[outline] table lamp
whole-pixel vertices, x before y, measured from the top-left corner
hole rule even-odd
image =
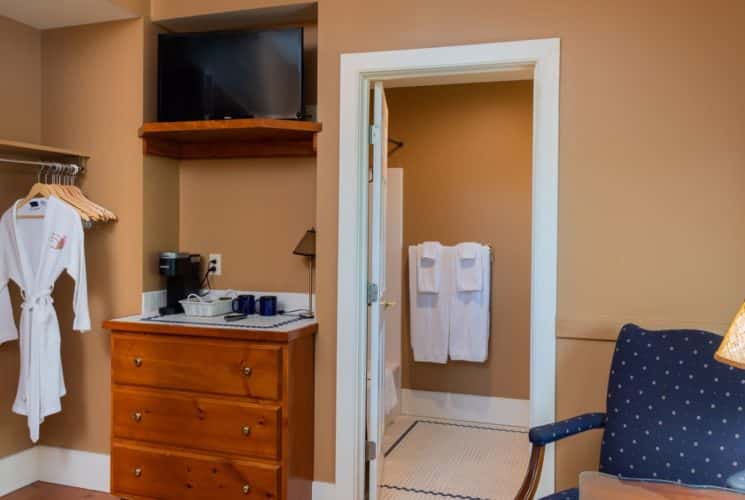
[[[714,356],[717,361],[745,370],[745,302],[740,308],[732,322],[723,340]],[[745,490],[745,470],[734,474],[727,479],[727,483],[729,487],[737,490]]]
[[[316,230],[313,228],[307,230],[293,252],[293,254],[308,257],[309,267],[309,281],[308,304],[308,311],[299,315],[304,318],[314,318],[313,303],[313,281],[314,261],[316,254]]]
[[[745,369],[745,302],[740,308],[717,351],[715,354],[715,359],[721,362],[741,369]]]

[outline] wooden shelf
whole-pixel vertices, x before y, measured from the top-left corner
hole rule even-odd
[[[290,120],[262,119],[236,119],[228,120],[169,122],[155,122],[145,123],[138,132],[143,141],[143,150],[145,154],[181,159],[270,157],[311,157],[316,155],[316,134],[322,130],[322,123]]]
[[[50,147],[36,144],[13,141],[0,140],[0,157],[4,157],[8,156],[16,159],[42,161],[58,161],[62,162],[69,161],[84,161],[90,158],[88,155],[75,151],[65,149]]]

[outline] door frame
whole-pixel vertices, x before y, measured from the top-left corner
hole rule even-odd
[[[552,38],[534,40],[347,54],[341,54],[340,83],[337,332],[336,439],[336,498],[364,500],[365,467],[364,454],[367,379],[367,308],[366,289],[368,250],[367,164],[369,127],[369,94],[372,81],[513,71],[517,68],[532,68],[534,85],[533,116],[532,223],[530,363],[530,426],[541,425],[555,421],[558,212],[560,39]],[[539,496],[554,491],[554,448],[550,444],[546,449]]]

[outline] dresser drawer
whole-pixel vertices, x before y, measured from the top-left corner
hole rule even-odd
[[[246,461],[186,452],[165,450],[146,446],[123,444],[114,442],[112,446],[111,464],[112,478],[112,492],[119,496],[126,498],[128,494],[137,497],[155,498],[161,500],[181,499],[188,500],[236,500],[255,499],[268,500],[280,498],[280,466],[259,464]]]
[[[113,387],[113,436],[120,438],[166,444],[183,447],[269,459],[279,459],[280,453],[281,409],[276,406],[262,405],[195,394],[132,388]]]
[[[281,348],[277,346],[254,344],[238,341],[192,339],[164,336],[128,334],[114,334],[112,340],[112,378],[115,383],[231,395],[273,400],[281,400]]]

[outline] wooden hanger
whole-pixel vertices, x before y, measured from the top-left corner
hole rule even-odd
[[[45,182],[41,182],[41,170],[40,172],[37,181],[32,187],[26,197],[17,204],[17,209],[19,209],[27,204],[34,198],[43,198],[47,199],[52,195],[74,207],[78,212],[83,220],[87,222],[91,220],[89,213],[83,209],[69,196],[62,190],[60,185],[56,184],[48,184]],[[36,214],[32,214],[24,215],[17,215],[17,219],[43,219],[46,215]],[[61,171],[61,165],[55,165],[53,168],[59,169],[56,171]]]
[[[73,180],[80,171],[80,167],[70,164],[66,165],[60,164],[45,164],[39,172],[36,183],[32,187],[26,197],[18,203],[17,208],[21,208],[35,198],[48,198],[53,195],[73,208],[80,214],[82,220],[86,222],[98,221],[103,222],[118,220],[116,215],[112,212],[90,200],[74,182]],[[17,215],[18,219],[44,218],[44,215],[28,214],[30,215]],[[52,183],[47,183],[47,176],[51,173],[43,170],[47,168],[53,169],[52,176]],[[44,171],[44,181],[40,178]]]
[[[88,210],[94,220],[101,221],[116,221],[117,219],[116,215],[104,207],[88,199],[79,187],[71,182],[62,186],[72,197],[74,199]],[[72,170],[72,177],[74,178],[81,169],[76,165],[68,165]]]
[[[94,204],[83,195],[81,191],[72,189],[73,185],[65,184],[66,180],[62,177],[57,179],[59,182],[53,185],[63,200],[78,210],[81,214],[84,214],[92,220],[97,221],[101,221],[105,220],[99,206]],[[73,165],[61,166],[73,175],[77,175],[79,168]]]

